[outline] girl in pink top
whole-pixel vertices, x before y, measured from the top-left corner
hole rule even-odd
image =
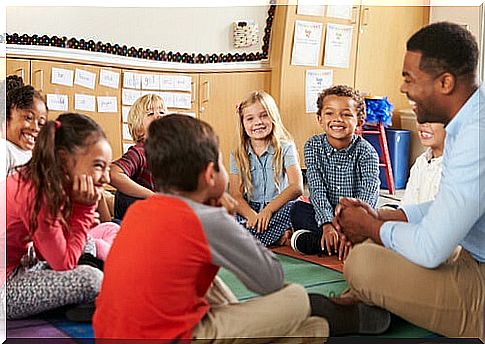
[[[86,243],[87,236],[95,222],[94,213],[105,184],[109,182],[109,166],[112,154],[111,148],[101,127],[89,117],[79,114],[67,113],[59,116],[58,120],[47,122],[38,135],[32,158],[18,173],[7,178],[7,231],[7,286],[6,290],[7,308],[7,318],[14,319],[21,318],[65,305],[85,303],[93,301],[99,290],[103,274],[99,269],[85,265],[77,265]]]

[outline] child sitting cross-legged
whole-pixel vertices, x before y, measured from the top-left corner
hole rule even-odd
[[[188,116],[174,114],[158,119],[151,123],[146,144],[147,159],[160,193],[135,203],[128,209],[121,228],[105,264],[105,274],[94,317],[94,333],[97,338],[118,339],[162,339],[167,342],[197,339],[215,340],[224,338],[234,342],[239,337],[244,343],[249,338],[259,338],[259,343],[270,343],[283,336],[305,337],[326,337],[330,334],[383,330],[389,325],[390,315],[385,311],[361,305],[359,310],[354,306],[337,306],[320,294],[307,295],[303,287],[295,284],[285,284],[282,267],[275,255],[254,238],[251,234],[236,222],[229,212],[234,208],[234,200],[225,193],[228,177],[222,160],[217,137],[208,124]],[[264,296],[240,303],[226,285],[216,276],[221,266],[235,274],[250,290]]]
[[[379,185],[379,169],[377,152],[365,139],[355,134],[356,128],[364,123],[365,117],[365,103],[359,92],[347,86],[335,86],[323,91],[319,96],[317,102],[318,107],[317,120],[324,133],[311,138],[305,143],[304,150],[305,164],[307,168],[307,177],[311,204],[300,201],[293,206],[291,213],[293,228],[300,229],[293,234],[291,245],[294,250],[303,254],[319,254],[323,252],[329,255],[337,252],[339,259],[345,259],[350,248],[350,243],[340,238],[336,230],[331,223],[334,216],[334,210],[341,196],[361,199],[373,207],[377,206]]]

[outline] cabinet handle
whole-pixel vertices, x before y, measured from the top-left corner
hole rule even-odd
[[[25,80],[25,73],[24,68],[20,68],[14,71],[15,76],[16,74],[17,76],[19,71],[20,72],[20,76],[24,82],[29,82]]]
[[[202,99],[202,103],[205,103],[209,101],[210,97],[209,91],[210,89],[209,85],[209,81],[205,81],[204,83],[203,81],[203,85],[205,90],[204,94],[205,92],[205,98]]]
[[[41,69],[39,70],[34,71],[34,74],[40,73],[40,81],[39,85],[40,83],[39,90],[42,94],[43,92],[44,82],[43,78],[44,80],[44,70]]]
[[[369,7],[365,7],[363,10],[362,22],[362,26],[366,26],[368,25],[369,17],[370,8]]]
[[[357,11],[359,7],[360,6],[352,6],[352,11],[351,24],[356,24],[357,22]]]
[[[192,80],[191,85],[191,103],[192,105],[195,101],[195,84]]]

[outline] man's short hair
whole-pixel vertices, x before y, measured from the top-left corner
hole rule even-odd
[[[149,126],[148,137],[145,143],[145,148],[148,166],[151,171],[157,185],[157,189],[162,192],[179,191],[191,192],[197,190],[199,175],[211,161],[215,164],[215,170],[219,171],[218,159],[219,155],[219,142],[217,136],[209,124],[186,115],[178,114],[171,114],[153,121]]]
[[[448,22],[437,22],[424,27],[414,34],[407,42],[407,51],[420,52],[422,55],[420,65],[420,69],[433,76],[437,76],[445,72],[453,74],[456,78],[463,77],[471,81],[475,79],[477,70],[479,54],[477,42],[472,33],[460,25]]]

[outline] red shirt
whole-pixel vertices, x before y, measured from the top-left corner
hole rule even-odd
[[[136,202],[129,208],[105,263],[103,284],[97,302],[93,323],[96,338],[153,339],[191,339],[192,329],[203,317],[209,308],[205,295],[219,268],[212,263],[209,245],[201,223],[193,209],[179,198],[156,195],[144,200]]]
[[[119,159],[113,162],[116,165],[122,169],[125,174],[138,184],[142,185],[150,190],[155,191],[155,183],[152,175],[148,167],[144,149],[144,143],[138,143],[135,145],[130,147],[126,153]]]
[[[7,261],[7,276],[20,264],[21,257],[27,252],[29,242],[33,241],[37,257],[48,262],[53,270],[67,270],[75,268],[86,243],[87,234],[92,226],[94,215],[95,205],[91,206],[80,204],[74,204],[71,217],[68,222],[69,230],[65,229],[58,218],[52,218],[42,203],[37,218],[37,227],[32,237],[29,230],[30,215],[34,205],[35,192],[30,181],[19,180],[19,173],[7,177],[6,213]]]

